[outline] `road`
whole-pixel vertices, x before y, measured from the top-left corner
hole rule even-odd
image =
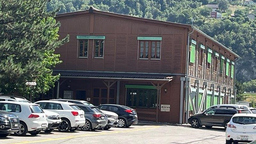
[[[225,132],[223,128],[218,128],[218,127],[211,129],[199,128],[201,129],[195,129],[185,125],[178,126],[174,125],[163,124],[147,125],[133,125],[129,128],[112,128],[107,131],[103,130],[89,131],[63,132],[54,131],[50,134],[46,134],[42,133],[36,136],[29,136],[31,135],[23,136],[14,136],[12,135],[5,138],[0,139],[0,144],[98,144],[102,143],[111,144],[123,144],[121,143],[130,144],[225,144]]]

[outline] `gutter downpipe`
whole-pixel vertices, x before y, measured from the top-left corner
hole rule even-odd
[[[183,106],[184,98],[183,100],[184,96],[183,98],[184,94],[184,85],[185,77],[181,77],[180,79],[181,83],[180,96],[180,113],[179,124],[182,124],[183,122]]]
[[[192,31],[188,33],[187,45],[186,54],[187,59],[186,63],[186,67],[185,80],[185,89],[186,87],[185,94],[186,99],[185,97],[186,103],[186,117],[185,122],[188,123],[189,113],[189,80],[188,76],[189,70],[189,50],[190,44],[189,46],[190,40],[190,36],[194,31],[194,27],[192,26],[191,25]]]

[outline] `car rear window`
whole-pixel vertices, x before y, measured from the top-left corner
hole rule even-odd
[[[75,105],[70,105],[71,108],[75,110],[81,110],[81,108]]]
[[[36,105],[31,105],[30,108],[32,113],[44,113],[40,106]]]
[[[232,121],[235,123],[242,124],[256,124],[256,117],[242,116],[238,116],[240,117],[233,117]]]

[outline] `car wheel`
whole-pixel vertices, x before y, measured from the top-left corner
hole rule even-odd
[[[231,144],[233,142],[230,140],[226,140],[226,144]]]
[[[52,129],[47,129],[49,130],[45,130],[45,133],[50,133],[54,130]]]
[[[62,121],[59,126],[58,129],[60,132],[65,132],[69,131],[71,126],[69,120],[65,119],[62,119]]]
[[[200,123],[199,123],[198,119],[195,118],[191,120],[191,126],[194,128],[199,128],[200,127]]]
[[[39,131],[31,131],[33,132],[28,132],[33,136],[35,136],[41,132]]]
[[[16,135],[22,136],[26,135],[27,131],[28,132],[26,124],[24,122],[20,122],[19,129],[20,130],[14,133]]]
[[[123,127],[121,128],[126,127],[127,124],[126,123],[125,119],[121,118],[119,118],[118,121],[117,127]]]
[[[88,131],[92,129],[92,125],[90,121],[88,120],[86,120],[85,123],[86,124],[81,127],[81,130],[86,131]]]
[[[0,137],[6,137],[10,134],[0,134]]]
[[[213,127],[211,126],[204,126],[208,129],[211,129]]]
[[[109,126],[106,126],[105,125],[104,130],[108,130],[112,127]]]

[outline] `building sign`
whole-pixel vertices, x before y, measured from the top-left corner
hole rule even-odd
[[[170,112],[170,105],[166,104],[161,104],[161,111],[164,112]]]

